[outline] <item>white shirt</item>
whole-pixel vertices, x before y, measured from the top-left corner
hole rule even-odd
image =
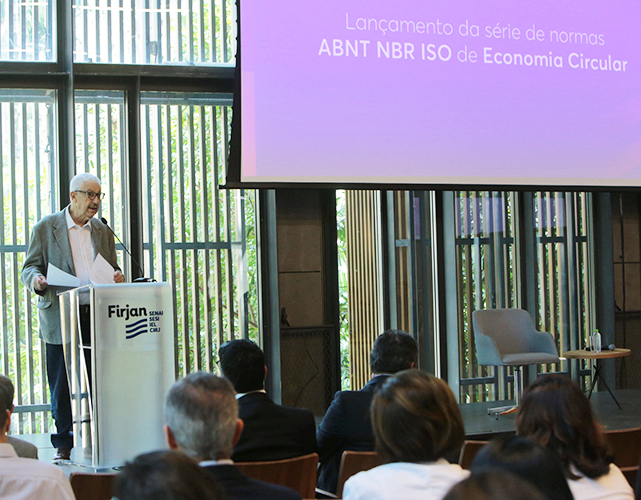
[[[5,500],[76,500],[68,479],[59,467],[37,460],[26,458],[19,458],[11,445],[6,443],[0,443],[0,499]]]
[[[65,214],[68,231],[69,240],[76,274],[80,281],[80,287],[90,283],[90,278],[89,273],[95,259],[95,252],[91,235],[92,233],[90,219],[82,227],[75,223],[69,212],[69,206],[65,210]],[[89,294],[80,292],[79,299],[81,304],[89,304]]]
[[[89,272],[95,259],[95,254],[93,244],[91,237],[91,224],[89,219],[82,227],[74,222],[67,207],[65,211],[66,222],[76,275],[80,280],[80,287],[90,283]]]
[[[610,464],[610,472],[596,479],[592,479],[585,477],[575,480],[568,479],[568,484],[575,500],[634,500],[635,496],[632,488],[619,468],[615,464]],[[576,474],[580,474],[577,470],[572,470]]]
[[[441,500],[453,486],[467,477],[470,472],[463,469],[457,464],[451,464],[442,458],[432,463],[408,463],[404,462],[385,464],[357,474],[348,479],[345,485],[343,493],[343,500]]]
[[[250,391],[246,393],[237,393],[235,396],[237,400],[244,396],[248,394],[259,393],[265,393],[266,395],[266,391],[263,389],[259,390]]]
[[[234,465],[234,462],[230,459],[220,459],[216,460],[206,460],[199,462],[200,467],[205,467],[221,465]]]

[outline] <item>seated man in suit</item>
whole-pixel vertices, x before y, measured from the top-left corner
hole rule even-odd
[[[38,450],[36,446],[26,441],[10,436],[6,436],[8,444],[11,444],[17,453],[18,457],[38,459]],[[4,397],[4,405],[11,414],[14,410],[14,405],[13,403],[15,391],[12,381],[7,376],[0,374],[0,388],[5,390],[0,392],[0,397]]]
[[[170,390],[166,399],[165,412],[166,422],[165,431],[169,448],[183,452],[197,461],[212,474],[224,491],[227,500],[300,500],[300,495],[292,489],[251,479],[243,475],[234,465],[231,456],[234,444],[238,441],[243,429],[243,422],[238,417],[238,407],[233,387],[227,380],[207,372],[197,372],[189,375],[175,383]]]
[[[144,453],[137,456],[122,467],[120,473],[114,478],[113,491],[114,499],[123,500],[225,500],[222,490],[212,475],[183,453],[163,450]]]
[[[219,349],[219,360],[223,376],[231,382],[237,393],[239,416],[244,422],[244,430],[234,449],[232,459],[237,462],[254,461],[279,460],[316,452],[315,421],[310,410],[284,407],[274,404],[264,390],[264,381],[266,374],[265,357],[263,351],[253,341],[238,339],[226,343]]]
[[[375,392],[391,374],[416,366],[418,351],[416,341],[405,331],[388,330],[380,335],[374,343],[370,356],[370,366],[372,377],[368,384],[359,391],[341,391],[337,392],[316,433],[319,452],[319,473],[317,485],[318,491],[336,494],[340,463],[343,452],[347,450],[362,451],[374,451],[374,439],[370,417],[370,405]]]

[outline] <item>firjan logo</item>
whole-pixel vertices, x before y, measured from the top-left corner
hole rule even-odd
[[[126,330],[126,338],[131,339],[137,336],[148,332],[148,321],[147,317],[142,319],[134,322],[130,324],[125,324]]]
[[[123,318],[125,322],[125,335],[126,339],[132,339],[140,335],[151,332],[156,333],[160,333],[160,318],[163,314],[163,311],[150,311],[149,316],[146,307],[130,307],[128,303],[124,307],[117,305],[108,305],[108,318],[116,317],[117,318]]]

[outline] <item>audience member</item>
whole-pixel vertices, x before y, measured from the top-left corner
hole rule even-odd
[[[38,459],[38,451],[37,447],[30,443],[21,439],[10,436],[7,435],[7,442],[13,446],[18,456],[24,458],[29,458]],[[0,395],[6,396],[6,400],[4,402],[5,406],[12,415],[14,409],[14,405],[13,403],[15,391],[13,383],[7,376],[0,374],[0,385],[4,390],[4,392],[0,392]]]
[[[221,486],[228,500],[300,500],[300,495],[294,490],[252,479],[245,476],[235,467],[231,458],[233,447],[242,433],[243,423],[238,417],[238,406],[235,396],[235,392],[230,382],[222,378],[206,372],[197,372],[189,375],[174,384],[168,394],[165,407],[166,419],[165,431],[170,449],[179,450],[198,461],[200,465],[210,472]]]
[[[450,388],[444,381],[419,370],[407,370],[389,378],[374,396],[371,409],[371,420],[376,443],[375,447],[383,462],[381,466],[356,474],[347,480],[344,489],[344,500],[441,500],[453,485],[467,477],[468,473],[457,464],[448,463],[445,457],[457,455],[464,441],[464,430],[462,418],[458,405]]]
[[[11,414],[5,403],[8,398],[4,387],[0,385],[0,497],[4,500],[76,500],[68,480],[62,470],[54,465],[31,459],[18,457],[14,448],[8,443],[6,434],[10,426],[10,420]]]
[[[530,483],[515,474],[505,471],[500,472],[487,472],[475,474],[453,486],[443,500],[545,500],[544,495]]]
[[[237,393],[239,416],[244,421],[244,428],[239,440],[234,448],[232,459],[237,462],[271,460],[279,460],[316,452],[315,421],[312,412],[306,409],[290,408],[275,404],[264,391],[264,382],[267,371],[264,353],[253,341],[238,339],[223,344],[219,351],[220,366],[223,376],[231,382]]]
[[[575,382],[566,376],[553,374],[540,377],[532,383],[523,396],[516,419],[517,431],[519,435],[531,438],[556,455],[560,460],[571,490],[576,500],[628,500],[634,498],[632,489],[620,470],[613,463],[601,425],[595,419],[588,399]]]
[[[184,454],[172,451],[157,451],[137,456],[133,461],[125,464],[121,473],[116,476],[114,486],[115,497],[119,500],[224,500],[224,494],[213,476]]]
[[[517,436],[494,439],[480,450],[475,457],[470,469],[473,474],[496,471],[497,472],[508,471],[530,482],[549,500],[573,500],[572,494],[566,481],[561,464],[557,457],[532,440]]]
[[[370,405],[375,392],[391,374],[414,367],[417,360],[418,349],[415,340],[406,332],[390,330],[380,335],[374,343],[370,356],[370,367],[373,377],[361,391],[341,391],[337,392],[316,433],[319,452],[319,475],[317,485],[319,490],[331,493],[336,492],[341,457],[345,450],[370,451],[374,450],[374,438],[370,418]]]

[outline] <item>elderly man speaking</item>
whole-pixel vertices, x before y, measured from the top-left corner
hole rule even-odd
[[[51,435],[52,444],[57,450],[53,461],[68,460],[73,446],[71,405],[63,352],[60,319],[59,301],[55,291],[48,284],[46,278],[47,268],[50,263],[65,272],[78,277],[82,286],[90,283],[89,272],[97,255],[101,254],[114,269],[114,282],[125,282],[117,263],[113,233],[105,224],[94,218],[100,207],[100,203],[104,196],[101,190],[100,180],[92,174],[84,173],[75,176],[70,183],[70,204],[61,211],[45,217],[34,226],[21,277],[22,282],[34,293],[40,296],[37,306],[39,313],[39,334],[46,344],[47,373],[51,395],[51,408],[57,431]],[[89,341],[89,297],[81,297],[80,318],[83,340]]]

